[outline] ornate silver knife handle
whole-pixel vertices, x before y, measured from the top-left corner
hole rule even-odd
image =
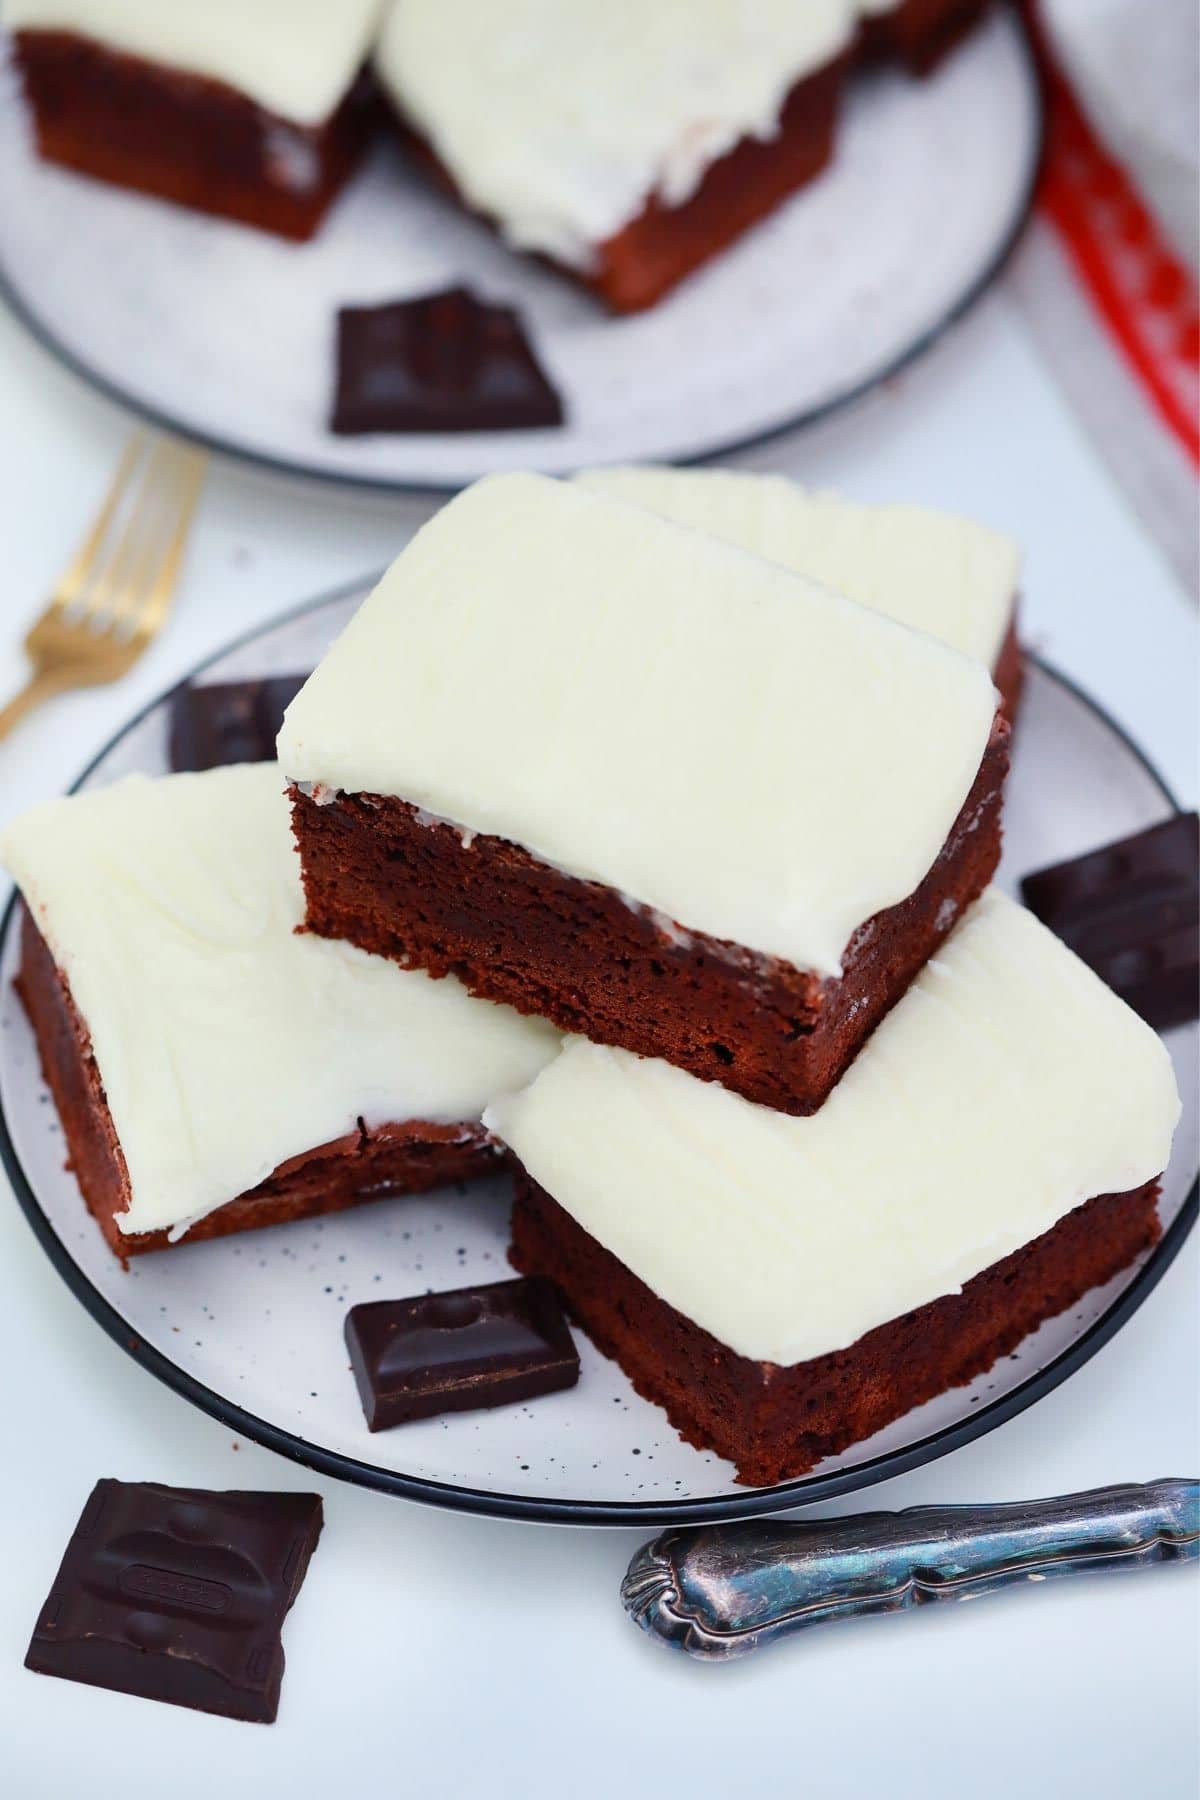
[[[801,1522],[759,1521],[667,1531],[635,1554],[622,1584],[623,1605],[638,1625],[668,1645],[709,1660],[739,1655],[814,1624],[843,1618],[899,1611],[929,1602],[970,1599],[1015,1582],[1037,1582],[1074,1573],[1131,1569],[1200,1558],[1200,1482],[1167,1478],[1147,1485],[1117,1485],[1073,1495],[1000,1505],[934,1506]]]

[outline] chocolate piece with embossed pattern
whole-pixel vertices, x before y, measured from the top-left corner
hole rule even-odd
[[[198,772],[225,765],[274,761],[276,739],[287,707],[307,680],[307,673],[209,685],[188,682],[177,691],[171,702],[170,745],[170,768],[176,772]]]
[[[25,1666],[35,1671],[250,1722],[272,1722],[276,1716],[284,1664],[281,1631],[323,1527],[322,1501],[314,1494],[194,1490],[105,1479],[96,1484],[73,1535],[30,1642]]]
[[[345,435],[384,432],[505,430],[560,426],[564,420],[562,402],[540,366],[516,310],[482,301],[462,287],[374,308],[343,308],[338,315],[337,385],[332,422],[332,431]]]
[[[1200,1009],[1200,819],[1196,813],[1178,814],[1156,826],[1091,853],[1023,878],[1021,895],[1029,909],[1150,1024],[1160,1031],[1196,1018]]]
[[[440,1414],[517,1402],[575,1385],[579,1375],[579,1359],[554,1284],[541,1276],[392,1301],[373,1302],[353,1307],[347,1316],[345,1335],[368,1426],[373,1431]]]

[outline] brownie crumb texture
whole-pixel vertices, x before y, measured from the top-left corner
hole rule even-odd
[[[511,1260],[522,1272],[545,1274],[558,1283],[570,1311],[603,1353],[617,1360],[641,1396],[663,1407],[683,1439],[699,1448],[715,1450],[736,1465],[739,1482],[760,1487],[794,1479],[950,1388],[967,1384],[1092,1288],[1109,1280],[1160,1237],[1156,1181],[1130,1193],[1095,1197],[1062,1219],[1046,1233],[966,1283],[960,1294],[944,1297],[873,1330],[847,1349],[787,1367],[745,1359],[666,1303],[585,1231],[523,1172],[519,1172]]]

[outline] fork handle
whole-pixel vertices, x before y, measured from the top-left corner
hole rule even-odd
[[[936,1506],[796,1523],[765,1521],[667,1531],[635,1554],[621,1588],[626,1611],[653,1637],[701,1658],[720,1659],[738,1655],[807,1626],[840,1618],[903,1610],[926,1602],[970,1599],[1015,1582],[1035,1582],[1076,1572],[1129,1569],[1200,1557],[1200,1483],[1166,1479],[1143,1486],[1119,1485],[1080,1494],[1002,1505]]]
[[[0,711],[0,739],[6,737],[32,709],[66,689],[80,684],[76,671],[69,665],[62,665],[55,668],[36,671],[17,694]]]

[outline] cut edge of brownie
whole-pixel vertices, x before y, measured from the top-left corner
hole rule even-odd
[[[774,211],[779,205],[822,173],[831,161],[844,84],[854,59],[850,50],[795,83],[785,98],[773,137],[744,136],[706,169],[695,191],[680,204],[670,206],[653,194],[634,218],[595,248],[592,267],[581,270],[558,264],[597,295],[617,315],[645,310]]]
[[[1026,658],[1018,628],[1018,600],[1014,598],[1010,622],[992,671],[993,680],[1000,696],[1001,710],[1011,729],[1015,727],[1024,686],[1026,671]]]
[[[867,1333],[849,1348],[787,1367],[744,1358],[660,1298],[518,1167],[509,1261],[524,1274],[543,1274],[556,1282],[570,1312],[604,1354],[617,1361],[640,1396],[663,1408],[682,1439],[700,1449],[712,1449],[735,1464],[739,1483],[767,1487],[805,1475],[822,1460],[869,1438],[916,1407],[981,1375],[1038,1328],[1118,1273],[1160,1238],[1157,1179],[1131,1192],[1094,1197],[1060,1219],[1049,1231],[968,1281],[959,1293],[944,1296]]]
[[[129,1176],[86,1028],[74,1004],[68,984],[27,908],[22,919],[22,957],[15,986],[35,1035],[42,1071],[55,1103],[69,1150],[68,1164],[109,1247],[123,1263],[131,1256],[255,1228],[333,1213],[376,1198],[416,1193],[494,1173],[501,1165],[501,1153],[477,1122],[446,1124],[412,1119],[368,1129],[360,1119],[356,1131],[285,1160],[262,1182],[202,1217],[176,1239],[166,1229],[125,1234],[118,1221],[130,1203]]]
[[[440,977],[454,974],[472,993],[545,1018],[567,1032],[665,1060],[776,1110],[803,1114],[819,1107],[871,1031],[899,999],[967,907],[987,887],[999,859],[1001,798],[1008,757],[1008,724],[998,714],[978,774],[942,851],[913,895],[864,923],[849,940],[841,978],[829,980],[698,932],[686,932],[597,882],[567,876],[505,839],[465,833],[399,799],[370,795],[311,796],[292,786],[293,826],[301,854],[307,928]]]
[[[310,238],[359,160],[383,111],[370,71],[365,66],[328,119],[316,126],[304,126],[260,107],[249,96],[219,80],[136,56],[68,30],[26,28],[15,33],[17,60],[41,158],[85,175],[298,241]]]

